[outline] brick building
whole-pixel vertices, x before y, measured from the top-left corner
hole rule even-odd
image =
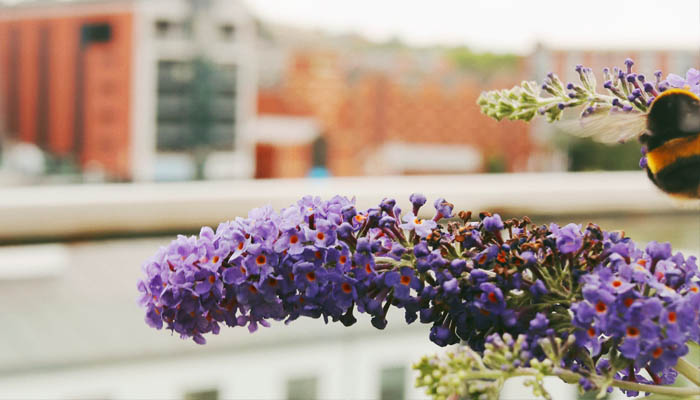
[[[526,124],[514,122],[496,122],[482,115],[475,102],[481,91],[491,87],[510,86],[520,81],[514,76],[485,84],[479,82],[477,77],[459,73],[448,65],[438,66],[438,70],[427,73],[412,73],[409,60],[395,64],[398,71],[346,67],[347,59],[334,51],[299,51],[292,55],[279,85],[260,89],[258,100],[258,115],[281,115],[311,116],[318,120],[325,151],[326,165],[332,175],[361,175],[477,172],[490,170],[521,171],[527,169],[528,161],[533,149]],[[518,75],[525,74],[522,68]]]
[[[584,50],[538,47],[534,53],[520,59],[513,71],[484,79],[482,75],[457,70],[439,51],[432,54],[394,52],[384,49],[358,51],[346,43],[335,47],[326,44],[315,46],[303,43],[287,51],[286,68],[276,73],[282,77],[272,84],[262,83],[258,98],[258,115],[310,116],[319,122],[319,139],[324,145],[325,165],[332,175],[360,175],[479,172],[488,171],[534,171],[567,170],[567,153],[554,145],[552,126],[541,121],[530,123],[503,121],[497,122],[482,115],[475,103],[481,91],[511,87],[524,79],[542,81],[548,71],[553,71],[566,81],[578,81],[573,67],[580,63],[591,67],[599,74],[603,67],[621,65],[628,56],[636,60],[635,69],[650,75],[655,70],[682,73],[690,67],[700,65],[700,53],[680,50]],[[307,171],[315,163],[308,154],[316,154],[312,149],[272,148],[268,142],[265,157],[299,151],[295,172],[305,160]],[[256,176],[290,176],[290,170],[269,168]]]
[[[7,135],[18,141],[34,143],[43,150],[59,157],[75,156],[81,165],[97,160],[116,177],[129,176],[129,123],[131,116],[129,105],[131,88],[123,82],[131,82],[131,69],[133,16],[125,6],[92,8],[91,12],[49,17],[36,7],[4,10],[0,23],[0,97],[3,101],[2,117]]]
[[[252,18],[237,0],[76,0],[59,2],[38,0],[4,7],[0,10],[0,144],[33,143],[58,163],[71,164],[79,171],[98,169],[110,180],[188,179],[196,176],[250,176],[252,169],[252,148],[243,127],[255,117],[255,26]]]
[[[566,155],[554,147],[547,123],[496,122],[482,115],[475,102],[481,91],[513,86],[525,78],[541,81],[548,71],[556,71],[564,80],[575,80],[573,66],[581,62],[599,71],[603,66],[618,65],[629,55],[637,60],[636,69],[649,73],[655,69],[680,72],[700,62],[700,54],[688,51],[585,51],[539,47],[531,56],[522,57],[511,71],[490,76],[461,70],[446,58],[444,49],[387,48],[352,37],[343,38],[285,28],[265,39],[266,25],[254,20],[237,0],[77,0],[58,2],[38,0],[5,7],[0,11],[0,141],[33,143],[57,161],[72,164],[79,170],[97,169],[113,180],[155,180],[204,178],[324,176],[481,172],[567,169]]]

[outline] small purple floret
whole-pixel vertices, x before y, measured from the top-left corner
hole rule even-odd
[[[504,224],[499,214],[494,214],[492,216],[488,216],[483,220],[484,230],[491,232],[498,232],[504,228]]]

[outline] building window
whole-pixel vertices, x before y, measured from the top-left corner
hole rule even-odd
[[[236,67],[231,65],[221,65],[202,59],[187,61],[158,61],[157,122],[157,150],[162,151],[188,151],[196,148],[205,150],[232,151],[234,147],[234,138],[236,119]]]
[[[306,378],[297,378],[288,380],[286,389],[287,393],[286,398],[288,400],[313,400],[317,399],[317,378],[313,377],[308,377]]]
[[[96,43],[109,42],[112,38],[112,28],[110,24],[106,23],[92,23],[82,25],[81,30],[81,42],[84,46],[90,43]]]
[[[194,391],[185,393],[183,399],[186,400],[219,400],[219,394],[218,390],[214,389],[210,389],[208,390]]]
[[[192,36],[192,28],[191,23],[187,20],[179,22],[180,21],[171,21],[163,19],[157,19],[154,23],[155,36],[160,39],[169,38],[180,38],[178,39],[189,38]]]
[[[155,31],[157,36],[162,37],[167,36],[172,24],[169,21],[165,20],[158,20],[156,21],[155,22]]]
[[[326,168],[327,162],[327,142],[323,136],[320,136],[314,140],[312,144],[312,167]]]
[[[235,27],[231,24],[225,24],[220,26],[219,31],[220,31],[221,39],[225,41],[229,41],[233,39],[235,34]]]
[[[382,368],[380,375],[380,400],[400,400],[405,398],[405,388],[406,384],[405,380],[406,374],[406,369],[402,366],[397,367]]]

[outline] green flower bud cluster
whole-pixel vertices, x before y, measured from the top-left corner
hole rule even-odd
[[[477,101],[483,113],[499,121],[505,118],[511,120],[520,120],[529,121],[536,116],[538,110],[546,100],[540,97],[536,82],[532,81],[523,81],[521,85],[508,89],[482,92]]]
[[[486,400],[498,399],[501,388],[507,379],[514,376],[532,376],[533,378],[526,384],[532,387],[536,396],[549,397],[542,385],[543,376],[551,374],[553,364],[550,360],[538,361],[532,358],[527,350],[526,335],[521,335],[516,339],[507,333],[501,336],[494,334],[488,338],[482,357],[465,345],[441,356],[426,356],[413,366],[419,375],[416,381],[416,387],[424,387],[427,395],[437,400],[470,399]]]
[[[530,359],[523,354],[526,335],[519,335],[515,341],[510,334],[506,333],[501,336],[496,335],[489,337],[489,341],[485,343],[485,349],[483,353],[483,361],[486,366],[493,369],[498,369],[504,371],[511,371],[530,362]]]
[[[416,387],[425,387],[425,393],[435,400],[469,399],[484,400],[497,399],[504,381],[508,375],[500,370],[492,370],[485,366],[481,357],[469,348],[465,346],[457,349],[442,356],[435,355],[431,356],[425,356],[412,367],[419,372],[416,381]]]
[[[544,371],[552,371],[552,364],[551,360],[545,359],[542,363],[537,360],[533,360],[533,368],[539,371],[533,375],[532,378],[525,381],[524,385],[532,388],[532,392],[535,397],[540,398],[544,398],[548,400],[552,400],[552,396],[548,393],[544,386],[544,377],[550,374],[543,372]]]

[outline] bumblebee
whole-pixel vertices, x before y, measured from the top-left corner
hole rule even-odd
[[[598,121],[586,121],[587,117],[582,118],[583,128],[573,133],[579,136],[589,136],[598,141],[606,143],[622,142],[636,137],[647,149],[645,166],[649,179],[661,190],[675,196],[687,198],[700,198],[700,98],[691,91],[683,89],[669,89],[660,94],[654,99],[647,113],[625,113],[613,114],[613,118],[602,118]]]

